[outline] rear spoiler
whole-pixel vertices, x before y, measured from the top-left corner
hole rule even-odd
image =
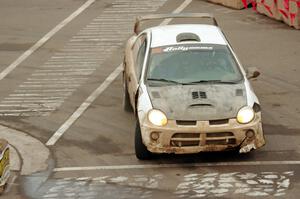
[[[181,18],[205,18],[212,19],[213,23],[213,25],[218,26],[218,24],[215,18],[212,14],[206,13],[181,13],[177,14],[157,14],[142,16],[137,17],[136,20],[134,27],[134,30],[135,34],[139,34],[141,32],[140,27],[141,22],[152,20],[166,19]]]

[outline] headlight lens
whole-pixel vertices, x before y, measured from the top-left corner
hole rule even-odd
[[[150,110],[148,114],[148,118],[151,123],[157,126],[163,126],[167,124],[167,118],[166,116],[162,111],[153,109],[154,110]]]
[[[254,118],[255,114],[252,108],[247,106],[242,108],[241,108],[238,113],[237,116],[237,121],[240,123],[245,124],[251,122]]]

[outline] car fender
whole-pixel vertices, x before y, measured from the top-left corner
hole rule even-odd
[[[245,78],[245,82],[244,83],[246,92],[247,100],[247,104],[248,106],[253,107],[253,106],[255,103],[260,104],[258,99],[249,81]]]
[[[144,123],[145,119],[147,119],[147,115],[150,110],[154,108],[153,107],[145,85],[141,84],[139,87],[137,97],[136,107],[137,113],[137,119],[141,125]]]

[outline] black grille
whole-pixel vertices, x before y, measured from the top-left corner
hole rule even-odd
[[[199,141],[171,141],[171,146],[176,147],[186,147],[199,146]]]
[[[177,133],[173,135],[170,142],[170,145],[174,147],[184,147],[199,146],[200,144],[200,133]]]
[[[227,119],[222,119],[218,120],[209,120],[209,124],[212,125],[219,125],[226,124],[230,121]]]
[[[229,139],[225,140],[227,139],[224,139],[220,140],[222,139],[216,140],[206,140],[206,144],[209,145],[227,145],[227,144],[231,145],[236,144],[236,139],[231,138],[233,139]]]
[[[203,135],[202,137],[200,133],[175,133],[172,137],[170,141],[170,145],[173,147],[189,147],[205,145],[235,145],[236,143],[236,139],[233,133],[231,132],[213,132],[211,133],[204,133],[205,135],[201,134]]]
[[[230,145],[236,144],[236,139],[233,133],[231,132],[216,132],[212,133],[207,133],[206,136],[206,144],[209,145],[225,145],[232,144]]]
[[[191,119],[191,121],[183,120],[176,120],[176,124],[179,125],[186,125],[187,126],[192,125],[196,125],[197,122],[196,121],[192,121]]]
[[[212,133],[207,133],[207,137],[223,137],[234,136],[232,132],[216,132]]]
[[[200,138],[200,133],[177,133],[173,135],[172,138]]]

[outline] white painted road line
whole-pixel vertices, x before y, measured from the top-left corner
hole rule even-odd
[[[192,1],[193,0],[185,0],[178,8],[173,11],[173,14],[177,14],[183,11]],[[163,21],[160,25],[166,25],[172,21],[172,19],[167,19]]]
[[[71,93],[75,91],[77,89],[68,88],[64,88],[62,89],[36,89],[32,90],[34,89],[28,90],[29,89],[23,90],[15,90],[16,93],[27,94],[38,94],[43,93],[43,94],[47,93],[46,94],[50,93],[52,97],[52,93],[57,93],[61,94],[62,92],[65,93]],[[12,97],[7,97],[4,99],[9,99]],[[13,94],[12,94],[8,96],[13,96]],[[68,96],[70,95],[65,95]],[[53,97],[55,97],[54,95]]]
[[[300,161],[243,161],[241,162],[225,162],[203,163],[195,163],[173,164],[158,164],[150,165],[152,164],[140,165],[123,165],[101,166],[79,167],[68,167],[56,168],[53,170],[54,172],[75,171],[79,171],[100,170],[117,170],[124,169],[122,170],[131,169],[145,169],[166,168],[180,168],[201,167],[209,167],[230,166],[264,166],[285,165],[300,165]]]
[[[72,92],[68,92],[68,97],[80,86],[86,82],[84,81],[76,81],[75,79],[88,79],[87,76],[92,74],[95,70],[99,69],[107,58],[118,48],[122,46],[127,36],[129,36],[128,27],[124,25],[124,18],[129,23],[133,23],[136,13],[131,13],[130,17],[126,17],[127,15],[118,14],[120,9],[118,8],[114,8],[115,14],[102,14],[95,19],[107,20],[102,22],[93,21],[86,26],[94,28],[91,33],[87,28],[83,28],[85,35],[76,34],[72,39],[79,39],[80,41],[73,42],[69,40],[63,49],[56,53],[47,61],[32,73],[30,77],[26,81],[19,85],[17,89],[13,91],[13,94],[27,94],[24,96],[16,96],[10,95],[0,102],[0,106],[4,107],[8,110],[13,110],[22,103],[26,103],[26,107],[30,107],[36,104],[34,107],[52,107],[57,110],[67,98],[67,96],[61,95],[61,92],[54,92],[68,88],[74,88]],[[46,112],[41,112],[40,109],[32,109],[32,112],[21,113],[13,112],[4,112],[0,115],[33,116],[44,116]],[[53,103],[49,100],[30,100],[27,98],[32,98],[51,97],[49,96],[66,97],[59,101]],[[155,1],[151,0],[151,7],[159,8],[167,0],[161,0]],[[99,42],[91,42],[90,39],[101,39]],[[96,35],[94,31],[95,27],[98,30]],[[145,3],[139,6],[145,8]],[[116,42],[115,39],[120,39],[120,42]],[[149,1],[147,0],[141,0],[138,2],[145,1]],[[132,0],[125,4],[132,3]],[[112,26],[107,22],[111,21]],[[146,12],[151,12],[148,8]],[[17,98],[17,100],[12,100],[12,98]],[[69,80],[61,81],[64,79],[68,79]],[[60,81],[55,81],[56,78]]]
[[[75,18],[85,10],[92,4],[96,1],[94,0],[88,0],[79,8],[68,17],[60,23],[49,32],[36,43],[30,48],[26,51],[16,60],[6,68],[0,73],[0,80],[2,80],[4,78],[11,72],[21,63],[26,59],[33,53],[43,45],[60,30]]]
[[[91,104],[117,77],[121,72],[123,70],[122,67],[122,62],[107,78],[87,99],[86,100],[71,116],[53,135],[47,142],[46,145],[49,146],[54,145],[58,140],[83,113]],[[180,12],[189,5],[192,1],[193,0],[185,0],[178,8],[173,11],[173,13],[178,13]],[[169,23],[168,19],[165,19],[160,25]]]
[[[47,97],[50,95],[47,93],[41,93],[43,94],[37,93],[22,93],[20,94],[12,94],[8,96],[13,97],[45,97],[43,96]],[[59,96],[68,96],[72,94],[72,92],[71,91],[68,91],[64,92],[56,92],[55,94]],[[52,94],[49,96],[53,96]],[[74,90],[76,89],[71,89]]]
[[[65,131],[69,129],[70,127],[82,114],[94,101],[117,77],[123,69],[122,64],[120,64],[106,79],[79,107],[63,125],[59,128],[47,142],[46,145],[49,146],[54,145],[58,140],[65,132]]]

